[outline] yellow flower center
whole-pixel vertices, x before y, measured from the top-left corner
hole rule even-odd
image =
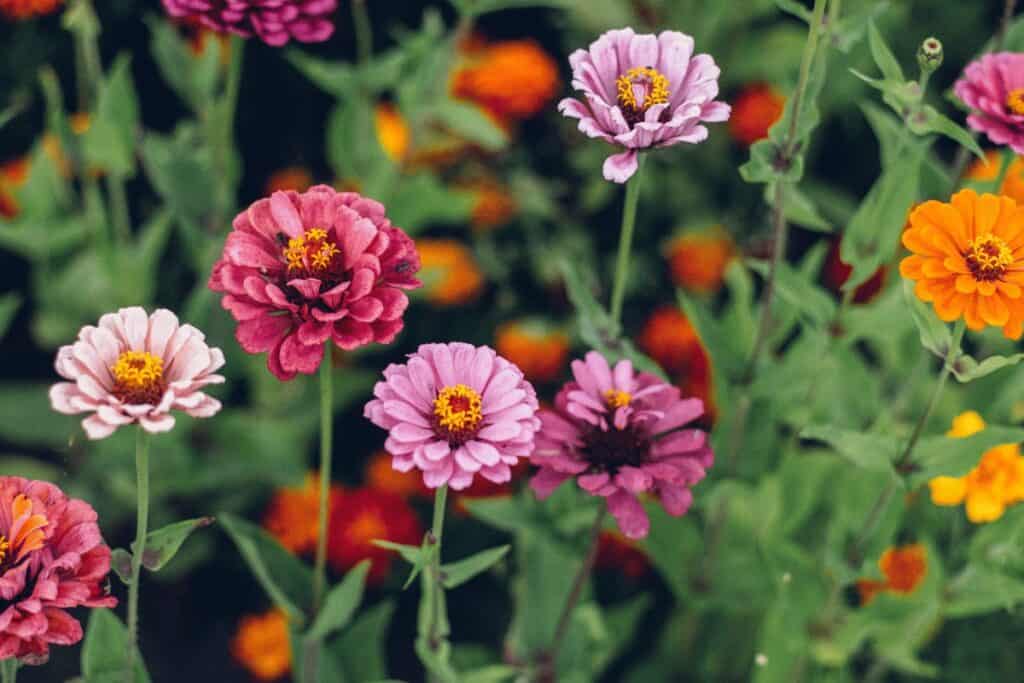
[[[1014,263],[1013,253],[1004,240],[992,234],[988,234],[968,242],[968,250],[964,255],[966,263],[973,277],[980,281],[989,281],[1001,278],[1008,267]]]
[[[289,239],[287,245],[282,249],[282,254],[287,263],[289,271],[305,271],[311,273],[320,273],[328,269],[340,251],[336,244],[328,236],[326,230],[315,228],[306,231],[303,235]]]
[[[616,409],[622,407],[628,406],[632,400],[632,396],[628,392],[612,389],[604,391],[604,398],[607,405],[611,408]]]
[[[441,390],[434,402],[434,415],[438,429],[443,432],[446,437],[456,442],[464,441],[473,435],[482,420],[482,398],[475,390],[463,384],[446,387]]]
[[[162,359],[148,352],[138,351],[126,351],[120,355],[111,370],[115,380],[114,394],[123,401],[130,403],[156,403],[163,394],[163,363]]]
[[[618,103],[628,122],[635,123],[643,118],[643,114],[652,106],[668,102],[670,94],[668,78],[652,67],[637,67],[629,69],[625,74],[619,76],[616,82]]]
[[[1010,92],[1007,98],[1007,108],[1011,113],[1024,116],[1024,88],[1019,88]]]

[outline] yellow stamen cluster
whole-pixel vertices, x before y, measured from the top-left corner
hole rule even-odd
[[[154,387],[159,383],[163,375],[163,363],[162,359],[147,352],[137,351],[126,351],[119,356],[117,361],[111,370],[118,386],[124,390],[133,392],[144,391]]]
[[[340,250],[333,241],[329,239],[325,230],[318,228],[314,228],[297,237],[289,239],[287,246],[283,249],[282,253],[288,265],[288,270],[324,270],[328,268],[335,256],[339,254]]]
[[[479,393],[464,384],[458,384],[454,386],[445,387],[441,390],[434,402],[434,414],[437,419],[437,424],[452,433],[469,431],[475,429],[482,420],[482,399]]]
[[[653,105],[664,103],[668,101],[670,95],[668,78],[652,67],[637,67],[629,69],[625,74],[618,77],[616,82],[618,102],[622,107],[635,111],[645,111]],[[634,90],[634,83],[647,81],[649,85],[649,90],[642,102],[637,102]]]
[[[9,547],[9,543],[6,538],[2,535],[0,535],[0,564],[4,563]]]
[[[967,243],[969,250],[965,256],[966,263],[976,279],[983,280],[997,279],[1004,273],[1007,267],[1013,264],[1014,260],[1012,251],[1004,240],[992,234],[987,234]]]
[[[606,403],[609,407],[615,409],[629,405],[632,399],[631,393],[614,389],[610,389],[605,391],[603,395]]]
[[[1007,98],[1007,107],[1011,113],[1019,115],[1024,115],[1024,88],[1019,88],[1010,92]]]

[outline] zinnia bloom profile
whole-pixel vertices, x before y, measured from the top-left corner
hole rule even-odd
[[[857,582],[857,586],[861,599],[861,604],[869,604],[879,592],[889,592],[906,595],[916,590],[927,574],[927,553],[924,544],[917,543],[908,545],[888,548],[883,553],[878,562],[878,566],[885,580],[864,579]]]
[[[714,458],[705,431],[681,428],[703,415],[703,402],[697,398],[681,399],[680,390],[647,373],[636,373],[628,360],[620,361],[612,368],[601,354],[592,351],[572,364],[575,380],[566,384],[556,397],[554,410],[543,410],[539,413],[542,426],[531,462],[540,468],[530,484],[539,497],[545,498],[566,480],[575,477],[579,486],[590,494],[606,498],[609,509],[625,536],[635,539],[647,536],[650,521],[637,496],[648,491],[657,495],[669,515],[684,515],[693,501],[691,487],[703,479]]]
[[[176,420],[170,411],[180,410],[193,417],[211,417],[221,409],[221,402],[201,391],[208,385],[222,383],[225,379],[215,372],[224,365],[224,356],[219,348],[207,346],[204,333],[189,324],[181,325],[172,311],[160,309],[149,315],[140,307],[130,307],[102,316],[97,326],[82,327],[75,344],[59,348],[55,364],[57,373],[69,381],[53,384],[49,393],[51,404],[55,411],[66,414],[92,413],[81,423],[89,439],[101,439],[110,435],[119,427],[138,422],[148,433],[166,432],[173,428]]]
[[[954,90],[958,98],[973,111],[967,118],[968,125],[975,130],[986,135],[993,144],[1008,146],[1019,154],[1024,154],[1024,53],[1001,52],[986,54],[967,66],[961,79],[956,82]]]
[[[79,607],[115,607],[117,599],[107,594],[106,579],[110,569],[111,549],[103,542],[94,509],[84,501],[69,498],[53,484],[16,477],[0,477],[0,660],[16,657],[30,663],[41,663],[47,659],[50,645],[73,645],[83,638],[81,624],[67,610]]]
[[[268,352],[268,369],[281,380],[290,380],[298,373],[312,374],[320,366],[328,339],[345,351],[374,342],[391,343],[403,327],[402,316],[409,303],[404,291],[421,285],[415,276],[421,265],[413,242],[403,231],[389,223],[382,204],[352,192],[340,192],[320,184],[303,193],[278,192],[259,200],[235,218],[220,260],[215,265],[208,284],[212,290],[224,293],[222,304],[239,322],[235,338],[248,353]]]
[[[57,10],[62,5],[62,0],[0,0],[0,16],[13,20],[23,20],[50,14]]]
[[[231,652],[235,659],[259,681],[273,681],[284,677],[291,669],[291,649],[287,615],[281,610],[276,608],[264,614],[246,615],[240,620],[237,631],[230,645]]]
[[[394,555],[392,551],[375,545],[374,540],[384,540],[407,545],[418,545],[422,539],[423,531],[420,521],[415,512],[405,499],[394,493],[366,488],[345,491],[341,502],[332,509],[328,526],[329,530],[327,558],[332,569],[340,574],[346,572],[363,560],[369,559],[371,564],[366,583],[371,586],[380,585],[389,575]]]
[[[953,506],[965,504],[967,519],[976,524],[991,522],[1001,518],[1007,507],[1024,500],[1024,461],[1018,443],[997,445],[984,453],[977,466],[963,477],[940,476],[929,481],[932,503],[941,506]],[[954,438],[965,438],[985,429],[985,423],[979,414],[972,410],[957,416],[947,436]]]
[[[373,454],[366,464],[364,471],[364,481],[367,487],[377,490],[392,493],[407,500],[417,498],[426,500],[432,498],[432,491],[424,485],[422,478],[417,471],[401,472],[393,468],[391,463],[392,457],[386,450],[381,449]]]
[[[903,277],[916,281],[915,294],[923,301],[932,303],[938,317],[947,322],[963,317],[971,330],[981,330],[987,325],[1001,327],[1006,338],[1019,339],[1024,331],[1024,299],[1021,294],[1024,283],[1024,206],[1019,206],[1010,198],[987,194],[979,196],[969,188],[954,195],[950,203],[931,201],[921,204],[910,215],[910,227],[903,234],[902,243],[913,253],[901,261],[900,272]]]
[[[758,141],[767,137],[770,129],[782,116],[786,100],[776,89],[766,83],[755,83],[744,88],[734,101],[728,127],[733,138],[742,145],[749,146]]]
[[[366,405],[365,416],[378,426],[390,431],[384,447],[393,455],[392,465],[399,471],[422,470],[425,484],[432,489],[448,484],[454,491],[468,488],[477,474],[495,483],[503,483],[511,480],[511,466],[532,453],[535,433],[541,426],[536,414],[538,403],[534,389],[516,366],[496,354],[492,348],[454,342],[445,344],[423,344],[403,365],[391,364],[384,371],[385,380],[377,383],[374,390],[375,398]]]
[[[283,547],[296,554],[306,554],[315,550],[318,538],[319,482],[319,474],[314,472],[307,475],[302,486],[280,488],[275,492],[269,504],[263,519],[263,527],[281,543]],[[332,509],[339,503],[342,493],[342,487],[332,483],[329,490],[328,510]]]
[[[569,98],[562,100],[558,109],[566,116],[579,119],[579,130],[591,138],[598,138],[627,150],[606,159],[602,173],[607,180],[624,184],[638,169],[637,153],[645,149],[671,146],[682,142],[699,143],[707,138],[709,130],[701,123],[726,121],[729,117],[730,106],[717,100],[719,68],[711,56],[704,54],[693,55],[694,38],[680,32],[665,31],[658,35],[636,34],[631,27],[607,32],[585,50],[578,50],[570,56],[574,88],[583,93],[585,101]]]
[[[162,0],[165,10],[174,18],[198,20],[202,25],[219,33],[230,33],[247,38],[256,35],[268,45],[279,47],[285,45],[292,39],[305,43],[323,42],[330,38],[334,31],[334,25],[329,16],[337,9],[337,0],[312,0],[308,1],[286,0]]]

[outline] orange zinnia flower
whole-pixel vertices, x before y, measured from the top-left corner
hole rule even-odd
[[[391,104],[382,102],[377,105],[375,112],[375,127],[379,143],[391,160],[398,163],[404,160],[409,150],[410,138],[410,132],[407,123],[395,107]]]
[[[770,127],[782,117],[786,99],[768,84],[758,83],[746,87],[739,94],[733,103],[728,127],[732,136],[737,142],[747,146],[767,137]]]
[[[913,253],[900,263],[900,272],[904,277],[916,281],[915,294],[923,301],[932,303],[938,316],[947,323],[963,316],[969,329],[980,330],[987,325],[1001,327],[1006,338],[1019,339],[1024,329],[1024,300],[1021,287],[1024,282],[1024,206],[1018,206],[1013,199],[989,194],[979,195],[972,190],[963,190],[952,197],[951,203],[928,201],[917,207],[910,216],[911,227],[903,233],[903,244]]]
[[[284,677],[291,670],[291,653],[287,615],[278,608],[264,614],[244,616],[240,621],[236,634],[232,640],[230,648],[235,659],[256,678],[263,681],[271,681]]]
[[[985,155],[985,161],[977,160],[971,165],[966,174],[966,179],[983,182],[992,182],[996,180],[1002,168],[1002,152],[995,150],[988,150]],[[1020,204],[1024,202],[1024,157],[1017,156],[1011,162],[999,191],[999,194],[1010,197]]]
[[[723,283],[725,270],[735,255],[735,247],[727,232],[719,227],[700,233],[688,233],[676,238],[669,243],[667,251],[672,280],[678,286],[691,291],[702,293],[712,293],[718,290]]]
[[[366,558],[371,561],[371,567],[367,580],[368,585],[379,585],[388,577],[394,556],[392,552],[374,544],[374,540],[384,540],[404,544],[417,545],[421,542],[423,531],[417,515],[405,499],[393,493],[367,488],[361,488],[345,492],[341,502],[333,507],[329,523],[328,562],[337,573],[345,572]]]
[[[267,195],[273,194],[273,192],[280,191],[293,190],[299,192],[304,192],[313,184],[314,180],[311,173],[307,168],[300,166],[288,166],[272,173],[267,181],[265,190]]]
[[[488,181],[467,185],[466,189],[475,197],[471,215],[471,224],[474,230],[482,231],[501,226],[509,222],[515,214],[517,209],[517,203],[508,190],[495,182]]]
[[[862,604],[868,604],[879,593],[884,591],[907,595],[915,591],[927,574],[927,555],[925,547],[919,543],[908,545],[888,548],[879,559],[878,566],[885,579],[881,581],[865,579],[857,582]]]
[[[702,399],[705,405],[705,420],[713,423],[715,416],[710,360],[696,331],[686,317],[677,307],[668,305],[657,308],[646,322],[638,338],[640,348],[676,379],[675,383],[685,395]]]
[[[282,488],[276,491],[267,509],[263,522],[263,527],[287,549],[296,554],[304,554],[315,550],[318,535],[319,489],[319,475],[312,473],[307,476],[303,486]],[[341,486],[331,485],[330,507],[336,507],[342,492]]]
[[[424,284],[423,290],[428,300],[437,305],[444,306],[452,306],[468,303],[477,297],[483,289],[484,278],[470,250],[462,243],[448,239],[417,239],[416,245],[421,261],[421,269],[419,275]]]
[[[422,475],[417,468],[408,472],[397,471],[392,465],[392,456],[384,450],[379,450],[371,457],[366,466],[364,478],[367,486],[374,489],[389,492],[400,496],[406,499],[415,498],[431,498],[434,492],[423,483]]]
[[[495,344],[498,353],[519,367],[528,380],[535,382],[551,382],[558,378],[566,366],[569,348],[569,339],[567,334],[546,324],[527,320],[507,322],[497,329]]]
[[[451,90],[454,97],[476,102],[500,118],[522,119],[530,117],[545,108],[559,90],[558,68],[554,60],[534,42],[529,40],[514,40],[495,43],[472,51],[467,57],[467,63],[456,70],[452,78]]]
[[[62,0],[0,0],[0,14],[12,20],[22,20],[38,16],[42,16],[52,13],[62,4]]]

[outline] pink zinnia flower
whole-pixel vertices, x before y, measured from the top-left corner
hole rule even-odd
[[[162,0],[165,9],[172,17],[193,19],[205,26],[220,33],[228,32],[244,37],[249,37],[255,34],[267,44],[277,47],[285,45],[291,39],[306,43],[322,42],[330,38],[335,28],[329,16],[337,9],[337,0]]]
[[[50,483],[0,475],[0,660],[16,657],[28,663],[39,664],[47,659],[50,645],[73,645],[83,638],[82,626],[66,610],[78,607],[114,607],[118,601],[107,594],[105,579],[110,569],[111,549],[103,542],[94,509],[83,501],[69,498],[58,488]]]
[[[986,134],[994,144],[1010,146],[1016,154],[1024,154],[1024,53],[1003,52],[984,55],[966,67],[963,77],[955,83],[955,93],[973,112],[968,117],[967,122],[974,130]]]
[[[413,241],[386,218],[383,205],[353,192],[340,192],[321,184],[301,194],[291,191],[274,193],[271,197],[259,200],[235,218],[221,258],[215,265],[208,285],[212,290],[225,293],[221,303],[239,322],[235,337],[248,353],[269,352],[268,369],[281,380],[290,380],[297,373],[313,373],[320,365],[327,339],[346,351],[374,342],[391,343],[403,327],[402,316],[409,302],[403,290],[421,286],[415,275],[421,265]]]
[[[591,138],[600,138],[613,145],[625,147],[626,151],[609,157],[604,164],[603,173],[607,180],[624,183],[637,171],[637,152],[650,148],[671,146],[681,142],[698,143],[707,138],[708,130],[701,122],[718,122],[727,120],[730,112],[729,104],[717,101],[719,68],[708,54],[693,55],[694,41],[692,37],[676,31],[638,35],[630,28],[608,31],[590,45],[589,50],[577,50],[570,57],[574,88],[583,93],[587,102],[571,98],[563,99],[558,108],[566,116],[579,119],[579,130]]]
[[[422,344],[404,365],[391,364],[384,372],[385,380],[375,385],[374,398],[366,405],[365,416],[378,426],[390,431],[384,447],[393,457],[393,467],[403,473],[418,468],[422,470],[424,483],[431,489],[447,484],[456,490],[467,489],[477,474],[496,484],[511,480],[511,466],[530,455],[540,423],[536,416],[538,403],[534,389],[517,367],[487,347],[477,347],[464,343]]]
[[[77,342],[59,349],[55,364],[58,374],[71,381],[56,383],[50,390],[51,405],[56,411],[67,414],[93,413],[81,423],[89,439],[102,439],[113,433],[118,427],[137,422],[146,430],[153,433],[168,431],[175,425],[175,418],[169,411],[181,410],[194,417],[210,417],[220,410],[221,402],[201,391],[204,386],[223,382],[225,378],[215,373],[225,362],[220,348],[210,348],[205,342],[204,334],[191,325],[180,325],[176,315],[165,309],[159,309],[149,316],[142,307],[130,307],[102,316],[97,327],[85,326],[79,333]]]
[[[647,536],[650,521],[637,496],[645,492],[656,493],[669,515],[683,515],[692,503],[691,487],[703,479],[714,458],[705,432],[697,429],[679,429],[703,414],[703,402],[697,398],[681,399],[679,390],[648,373],[635,373],[630,361],[624,359],[611,368],[605,358],[597,352],[589,352],[584,360],[571,363],[575,381],[567,383],[555,398],[555,410],[542,410],[539,415],[542,424],[531,463],[541,468],[530,484],[539,497],[545,498],[566,480],[575,477],[581,489],[607,499],[608,507],[625,536],[635,539]]]

